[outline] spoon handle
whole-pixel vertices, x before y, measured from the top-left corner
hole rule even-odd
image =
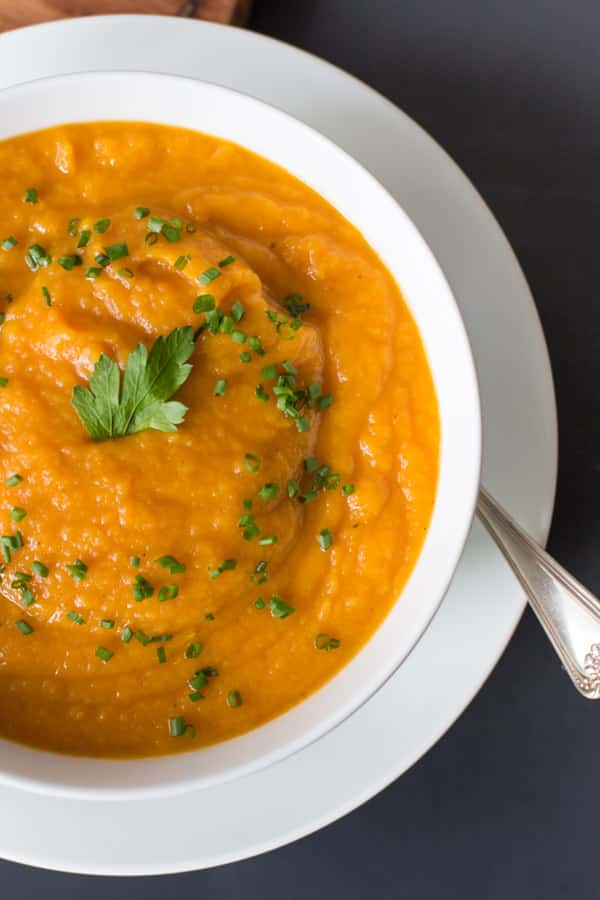
[[[503,554],[526,593],[528,600],[573,682],[581,694],[588,699],[600,699],[600,601],[562,567],[513,520],[509,514],[481,487],[477,505],[478,516]]]

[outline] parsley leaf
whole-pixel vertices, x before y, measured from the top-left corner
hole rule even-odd
[[[192,367],[187,361],[194,351],[193,328],[187,326],[173,330],[168,336],[158,336],[149,352],[143,344],[137,345],[127,360],[121,389],[120,371],[116,362],[103,353],[98,360],[89,381],[90,389],[78,385],[73,388],[72,403],[84,426],[95,441],[115,438],[149,429],[172,433],[183,420],[188,408],[183,404],[169,399],[187,379]]]

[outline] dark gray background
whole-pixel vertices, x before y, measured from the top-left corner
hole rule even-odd
[[[600,0],[257,0],[250,28],[284,39],[340,65],[385,94],[417,120],[455,157],[495,212],[514,247],[532,287],[546,333],[555,374],[561,434],[561,455],[556,512],[549,549],[594,590],[600,593],[600,456],[596,450],[600,435]],[[166,900],[173,896],[289,900],[312,897],[478,900],[528,900],[599,896],[598,853],[600,709],[576,696],[532,616],[527,613],[497,670],[458,723],[417,766],[379,796],[338,823],[298,843],[253,860],[210,871],[158,878],[104,879],[57,874],[0,862],[0,898],[48,897],[124,900]]]

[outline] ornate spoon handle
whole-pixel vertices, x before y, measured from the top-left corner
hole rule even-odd
[[[519,526],[485,490],[481,487],[476,512],[503,554],[527,594],[528,600],[573,682],[581,694],[588,699],[600,699],[600,601],[563,568]]]

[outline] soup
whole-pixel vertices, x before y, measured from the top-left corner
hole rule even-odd
[[[440,440],[436,395],[419,334],[395,282],[360,234],[323,199],[282,169],[234,144],[194,132],[150,124],[99,123],[64,126],[0,142],[0,436],[1,458],[0,735],[63,753],[131,758],[189,750],[234,737],[269,721],[317,690],[360,650],[397,600],[422,546],[435,498]]]

